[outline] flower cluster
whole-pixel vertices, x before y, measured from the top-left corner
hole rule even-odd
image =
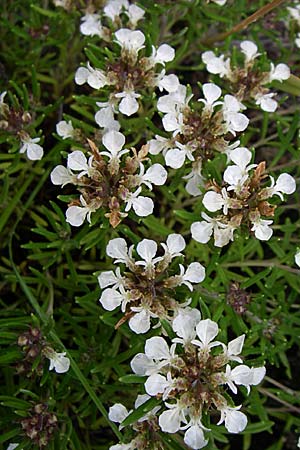
[[[217,411],[220,415],[219,425],[224,422],[227,430],[231,433],[238,433],[244,430],[247,424],[247,416],[240,410],[242,406],[235,406],[226,391],[226,386],[236,395],[238,391],[237,386],[245,386],[249,394],[250,386],[259,384],[265,375],[265,367],[251,368],[243,364],[240,355],[243,346],[245,334],[229,342],[227,346],[222,342],[214,340],[219,331],[217,323],[209,319],[200,320],[200,312],[182,310],[174,320],[172,326],[177,337],[173,339],[171,348],[163,337],[156,336],[147,340],[145,346],[145,353],[139,353],[133,358],[131,365],[133,372],[142,376],[146,376],[145,389],[147,394],[162,399],[163,409],[160,413],[158,422],[162,431],[169,433],[175,433],[180,430],[185,430],[184,441],[191,449],[199,449],[205,447],[208,441],[205,436],[209,429],[209,417]]]
[[[4,130],[13,135],[17,135],[20,141],[21,145],[19,152],[22,154],[26,153],[28,159],[33,161],[36,160],[40,160],[43,156],[43,148],[37,143],[41,140],[39,137],[31,138],[27,131],[25,131],[32,121],[31,115],[20,107],[18,108],[10,107],[4,100],[7,93],[5,90],[4,92],[0,94],[0,129]]]
[[[18,364],[17,369],[18,373],[30,375],[34,366],[36,372],[40,377],[43,373],[43,364],[46,357],[50,362],[49,370],[55,370],[56,373],[64,373],[68,371],[70,366],[70,362],[69,358],[65,356],[67,352],[59,353],[55,352],[49,345],[44,338],[41,331],[37,328],[30,328],[29,330],[21,334],[18,338],[18,344],[22,349],[24,356],[23,360]],[[40,363],[37,365],[37,360]]]
[[[111,28],[116,29],[126,25],[127,28],[134,29],[136,28],[138,22],[144,17],[145,11],[134,3],[130,4],[128,0],[108,0],[103,2],[104,4],[101,10],[98,8],[94,7],[90,4],[87,9],[85,14],[81,19],[80,32],[86,36],[97,36],[107,41],[111,41]],[[106,26],[102,23],[106,21],[108,26]]]
[[[193,223],[191,227],[192,238],[201,243],[207,243],[214,234],[214,244],[218,247],[224,246],[234,239],[234,231],[241,226],[249,228],[254,232],[256,238],[260,240],[269,240],[274,232],[270,226],[273,222],[262,217],[273,217],[276,205],[272,205],[267,201],[275,195],[283,199],[283,194],[291,194],[296,190],[296,184],[294,178],[286,173],[281,174],[276,181],[270,175],[271,184],[268,188],[262,183],[266,178],[265,163],[255,164],[250,164],[252,155],[248,148],[240,147],[230,151],[229,157],[234,164],[227,167],[223,176],[223,186],[212,183],[210,191],[206,192],[203,198],[203,204],[209,212],[223,211],[213,218],[202,212],[203,221]]]
[[[125,142],[125,135],[112,129],[103,135],[102,143],[106,150],[100,151],[92,141],[88,140],[91,152],[88,159],[81,150],[76,150],[69,154],[66,167],[59,165],[51,172],[51,180],[53,184],[58,185],[74,184],[81,194],[78,200],[72,201],[66,212],[66,220],[73,226],[81,226],[86,219],[91,223],[91,214],[101,208],[109,219],[111,226],[116,227],[132,207],[137,216],[144,217],[152,213],[154,206],[152,199],[140,195],[143,183],[151,190],[153,185],[163,185],[167,178],[167,171],[159,164],[153,164],[146,170],[143,163],[147,158],[147,149],[144,145],[137,154],[136,149],[131,149],[132,156],[122,157],[130,152],[128,149],[123,149]]]
[[[49,442],[57,428],[58,420],[56,415],[48,410],[48,405],[45,403],[38,403],[33,406],[28,413],[28,417],[23,418],[21,421],[21,425],[24,432],[27,437],[31,440],[33,445],[37,445],[40,449],[48,446]]]
[[[295,28],[297,32],[296,36],[295,41],[296,46],[300,48],[300,3],[297,2],[294,6],[295,7],[287,7],[288,14],[289,16],[288,21],[291,28],[293,27]]]
[[[220,87],[212,83],[203,84],[204,99],[197,100],[203,105],[199,111],[199,102],[195,105],[188,105],[193,95],[188,95],[186,86],[180,84],[176,91],[159,98],[157,106],[158,110],[164,114],[162,121],[165,131],[172,132],[172,138],[165,138],[157,135],[155,139],[149,140],[149,152],[154,155],[163,152],[167,166],[177,169],[183,166],[186,160],[192,161],[192,171],[185,177],[188,181],[186,188],[191,195],[196,196],[202,194],[198,186],[203,183],[203,178],[201,173],[202,163],[213,157],[215,151],[224,152],[231,148],[230,141],[237,133],[245,130],[249,122],[248,118],[241,112],[245,108],[233,95],[225,95],[223,100],[219,99],[222,94]]]
[[[149,450],[150,447],[153,450],[163,450],[162,444],[158,438],[158,434],[159,428],[156,414],[159,410],[161,406],[156,406],[136,422],[131,425],[132,429],[136,432],[137,436],[130,442],[126,444],[118,444],[111,446],[109,450]],[[108,416],[111,421],[121,424],[129,415],[133,411],[128,411],[124,405],[118,403],[110,407]],[[146,394],[137,396],[134,407],[136,409],[145,404],[151,397]],[[124,428],[120,424],[119,429]]]
[[[164,89],[170,92],[175,91],[179,83],[176,75],[165,75],[165,63],[173,60],[175,56],[175,51],[167,44],[163,44],[156,48],[152,45],[152,54],[146,57],[143,50],[145,47],[145,35],[139,30],[132,30],[128,28],[121,28],[115,32],[113,42],[117,44],[120,50],[118,56],[112,56],[106,62],[106,66],[104,69],[98,68],[93,68],[88,62],[87,67],[81,67],[77,69],[75,76],[75,82],[80,85],[86,83],[94,89],[99,90],[105,88],[109,91],[107,102],[96,102],[100,109],[95,116],[95,120],[100,127],[107,129],[119,129],[119,124],[114,118],[114,114],[119,112],[127,116],[135,114],[139,109],[139,103],[138,99],[146,92],[152,92],[157,86],[160,90]]]
[[[123,263],[128,271],[121,275],[120,267],[114,271],[106,271],[101,273],[98,278],[100,287],[103,291],[100,298],[101,305],[107,310],[111,311],[120,306],[124,316],[119,323],[129,319],[129,327],[136,333],[146,333],[151,327],[151,318],[160,320],[164,319],[170,321],[185,307],[189,304],[190,300],[181,303],[177,300],[176,287],[183,285],[187,286],[189,290],[193,292],[193,284],[202,282],[205,277],[205,268],[198,262],[193,262],[186,268],[179,263],[179,274],[176,274],[173,263],[172,268],[175,274],[170,276],[170,266],[174,258],[181,256],[186,244],[182,236],[177,234],[170,234],[165,243],[161,244],[164,252],[163,256],[157,256],[158,245],[154,240],[144,239],[136,246],[136,252],[140,260],[135,260],[133,256],[133,246],[128,249],[126,241],[122,238],[111,239],[106,247],[107,255],[115,259],[115,263]]]
[[[254,100],[255,104],[261,107],[264,111],[273,112],[277,109],[277,101],[274,99],[275,93],[270,92],[269,88],[265,86],[276,80],[281,82],[290,78],[290,70],[287,65],[281,63],[275,66],[271,62],[269,71],[263,71],[256,65],[256,60],[259,55],[258,48],[255,43],[247,40],[240,44],[241,51],[244,56],[244,63],[243,67],[233,67],[231,60],[224,55],[216,56],[213,51],[207,51],[202,54],[202,59],[209,73],[218,75],[222,78],[229,80],[231,90],[240,101],[245,101]]]

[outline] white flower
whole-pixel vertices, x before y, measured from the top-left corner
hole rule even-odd
[[[205,439],[204,434],[202,428],[197,424],[193,424],[195,425],[190,426],[186,432],[185,431],[184,441],[186,445],[195,450],[201,449],[202,448],[206,446],[208,442],[209,441]]]
[[[72,173],[69,169],[61,165],[57,165],[52,171],[50,175],[51,181],[54,185],[61,185],[63,188],[67,183],[76,184],[77,180],[77,176]]]
[[[103,10],[104,14],[114,22],[119,16],[123,8],[125,13],[128,8],[129,8],[129,4],[128,0],[108,0]]]
[[[133,372],[138,375],[144,376],[145,375],[152,375],[150,374],[156,373],[158,368],[156,363],[144,353],[138,353],[132,360],[130,364]]]
[[[159,98],[157,105],[157,109],[161,112],[166,113],[170,113],[176,116],[183,108],[187,106],[189,101],[192,97],[192,95],[187,98],[187,89],[185,85],[180,84],[177,89],[177,90]]]
[[[163,257],[155,257],[157,250],[157,244],[154,240],[144,239],[140,242],[139,242],[136,248],[137,253],[143,258],[143,261],[138,261],[134,264],[139,265],[146,267],[144,268],[146,269],[153,269],[156,263],[163,259],[161,258]]]
[[[225,420],[225,426],[227,430],[231,433],[239,433],[243,431],[246,427],[247,425],[247,418],[245,414],[237,410],[241,409],[241,405],[237,407],[233,408],[228,406],[221,408],[220,407],[221,416],[220,420],[218,423],[218,425],[224,422]]]
[[[182,256],[182,255],[181,251],[185,249],[186,244],[184,238],[179,234],[177,234],[173,233],[175,234],[170,234],[167,239],[166,244],[164,243],[161,244],[165,251],[164,259],[166,257],[171,260],[173,258],[178,256]]]
[[[154,205],[152,199],[148,198],[149,197],[139,196],[139,195],[141,191],[141,187],[140,187],[133,193],[128,193],[128,194],[125,199],[126,204],[125,211],[127,212],[132,208],[137,215],[141,217],[145,217],[153,213]]]
[[[227,193],[226,188],[222,188],[221,193],[217,193],[213,191],[210,191],[206,192],[203,198],[203,204],[207,210],[211,212],[215,212],[223,208],[223,212],[226,216],[228,214],[228,210],[231,206],[231,200]]]
[[[123,285],[124,279],[121,275],[119,266],[114,273],[112,270],[102,272],[98,277],[98,281],[101,289],[103,289],[109,286],[113,286],[114,289],[118,289],[119,287]]]
[[[272,228],[268,227],[274,222],[271,220],[266,220],[259,218],[258,218],[254,221],[252,221],[252,225],[251,231],[254,231],[255,236],[257,239],[265,241],[270,239],[273,233],[273,232]]]
[[[220,101],[215,101],[221,96],[222,92],[220,88],[216,85],[212,83],[205,83],[202,88],[205,99],[199,99],[198,101],[203,103],[204,105],[204,112],[206,112],[211,115],[215,107],[222,104],[222,102]]]
[[[67,163],[67,167],[72,170],[78,171],[82,171],[76,177],[80,178],[85,175],[89,175],[92,169],[92,163],[93,159],[92,155],[87,161],[87,159],[83,152],[79,150],[77,150],[72,152],[72,153],[68,155]]]
[[[86,15],[81,18],[80,32],[84,35],[89,36],[98,36],[102,37],[103,35],[103,31],[100,19],[100,15],[98,14],[91,14],[87,13]]]
[[[275,96],[275,93],[270,93],[264,94],[258,93],[255,97],[255,103],[261,107],[261,109],[267,112],[273,112],[277,109],[278,105],[277,101],[272,98]]]
[[[169,62],[173,60],[175,56],[175,51],[170,45],[166,44],[162,44],[156,49],[153,45],[152,48],[152,54],[150,58],[149,57],[150,61],[153,65],[157,64],[161,64],[164,66],[166,62]]]
[[[99,89],[103,87],[108,84],[108,80],[105,74],[102,70],[98,69],[93,69],[89,63],[87,63],[87,68],[83,67],[79,67],[76,72],[75,75],[75,82],[79,85],[83,85],[84,83],[88,83],[91,87],[95,89]]]
[[[186,308],[181,308],[178,314],[174,319],[172,325],[173,330],[177,334],[178,338],[174,338],[172,342],[176,343],[180,343],[184,345],[190,343],[196,336],[196,332],[195,328],[201,319],[201,315],[199,310],[194,308],[184,307]]]
[[[130,116],[134,114],[138,111],[139,107],[139,103],[136,99],[140,97],[141,97],[141,95],[136,93],[131,89],[127,89],[123,91],[123,92],[115,94],[116,99],[117,98],[122,98],[122,99],[118,107],[120,112],[125,115]]]
[[[114,114],[115,112],[114,107],[111,103],[107,102],[96,102],[96,105],[100,107],[100,109],[95,115],[95,120],[98,125],[103,128],[109,131],[110,130],[114,130],[119,131],[120,127],[120,125],[118,121],[114,119]]]
[[[224,61],[225,56],[223,55],[222,55],[218,57],[211,51],[207,51],[202,54],[202,60],[207,67],[208,72],[212,73],[213,74],[218,74],[221,78],[225,77],[230,78],[231,71],[230,64],[230,60],[229,58],[225,60]]]
[[[175,92],[178,88],[180,83],[178,78],[175,74],[165,75],[165,70],[163,69],[161,73],[157,74],[155,81],[155,84],[159,89],[161,92],[164,88],[168,93]]]
[[[56,373],[64,373],[68,371],[70,366],[70,360],[69,358],[65,356],[67,352],[58,353],[49,347],[48,347],[44,349],[44,354],[50,361],[49,371],[54,369]]]
[[[184,127],[184,118],[182,113],[175,114],[173,113],[167,113],[163,118],[162,120],[163,126],[166,131],[171,132],[173,131],[173,136],[176,136],[177,134],[182,132]]]
[[[21,154],[26,152],[27,156],[28,159],[33,161],[42,159],[44,153],[43,148],[39,145],[36,143],[40,141],[40,138],[30,138],[30,136],[26,136],[21,139],[23,144],[19,150]]]
[[[145,13],[145,11],[141,8],[138,6],[134,4],[131,4],[128,8],[128,9],[123,12],[128,16],[130,23],[133,27],[136,27],[138,21],[142,19]]]
[[[142,163],[140,163],[140,174],[134,177],[138,179],[140,185],[141,184],[144,183],[151,191],[152,189],[152,184],[159,186],[164,185],[167,179],[167,172],[164,167],[160,164],[156,163],[149,167],[145,174],[145,169]]]
[[[19,443],[10,443],[6,450],[15,450],[19,445]],[[23,450],[22,448],[19,450]]]
[[[223,346],[224,354],[228,359],[230,361],[235,361],[241,363],[242,363],[242,359],[238,356],[241,353],[243,346],[245,338],[245,334],[242,335],[229,342],[227,348],[224,343]]]
[[[113,288],[108,288],[103,291],[99,300],[103,308],[109,311],[112,311],[121,305],[122,305],[121,308],[122,312],[125,312],[126,306],[127,304],[130,300],[130,291],[125,291],[125,290],[122,285],[120,287],[119,285],[120,293],[117,289]]]
[[[115,32],[115,35],[116,41],[122,48],[124,50],[134,55],[137,55],[140,49],[144,48],[145,37],[143,33],[139,30],[132,30],[123,28]]]
[[[227,131],[231,133],[235,136],[236,132],[240,132],[245,130],[249,123],[249,119],[243,114],[239,112],[241,109],[245,109],[244,105],[240,102],[233,96],[228,94],[224,96],[223,113],[224,118],[227,127]]]
[[[235,165],[227,167],[224,173],[224,181],[229,184],[228,190],[233,190],[239,192],[243,186],[245,182],[249,177],[248,172],[253,168],[257,166],[256,164],[249,164],[251,160],[252,156],[251,152],[246,148],[240,147],[231,151],[230,155],[230,159],[235,163]]]
[[[186,423],[186,419],[184,413],[184,408],[179,403],[171,404],[165,403],[169,410],[163,412],[159,417],[159,426],[163,432],[172,433],[176,433],[181,427],[181,422]]]
[[[231,389],[234,394],[237,394],[237,389],[235,385],[242,385],[246,387],[249,395],[251,385],[256,385],[260,383],[264,377],[266,372],[265,367],[251,368],[245,365],[241,365],[237,366],[233,369],[227,364],[225,374],[223,374],[224,378],[224,382],[228,384],[229,388]]]
[[[233,240],[233,234],[235,227],[230,224],[223,224],[218,220],[214,218],[210,218],[207,214],[203,213],[201,215],[206,220],[199,222],[194,222],[191,227],[192,238],[201,243],[207,243],[214,232],[214,245],[218,247],[222,247],[228,244],[230,240]]]
[[[117,403],[112,406],[112,407],[109,408],[108,418],[113,422],[122,423],[130,413],[125,406],[119,403]],[[120,429],[123,427],[121,426],[119,429]]]
[[[276,66],[275,67],[273,63],[271,63],[271,66],[269,76],[269,82],[276,80],[281,82],[285,80],[289,79],[290,75],[290,71],[289,67],[285,64],[281,63]]]
[[[193,163],[193,167],[191,172],[187,175],[182,178],[188,180],[187,184],[186,184],[185,188],[188,193],[193,196],[200,196],[202,193],[199,187],[204,185],[204,177],[203,177],[201,172],[202,168],[202,162],[203,161],[199,160]]]
[[[166,152],[165,159],[167,166],[168,166],[175,169],[182,167],[187,157],[190,161],[194,161],[194,157],[192,153],[192,149],[187,145],[184,145],[179,142],[175,141],[178,148],[174,148]]]
[[[177,276],[179,279],[178,285],[184,284],[192,291],[193,291],[193,287],[191,283],[199,283],[203,281],[205,277],[205,269],[201,264],[197,262],[193,262],[187,267],[186,272],[182,264],[179,264],[180,270],[180,275]]]
[[[294,257],[296,265],[299,267],[300,267],[300,250],[298,250],[295,255]]]
[[[261,54],[257,52],[258,48],[254,42],[247,40],[245,41],[244,41],[240,44],[241,50],[244,53],[245,57],[245,62],[248,63],[252,61],[260,55]]]
[[[131,307],[131,310],[136,313],[134,316],[130,318],[128,324],[131,330],[137,334],[143,334],[149,331],[149,330],[151,326],[151,320],[150,322],[151,317],[157,317],[156,315],[151,313],[149,310],[142,307]]]
[[[81,194],[80,199],[80,201],[82,206],[70,206],[66,211],[66,221],[72,225],[77,227],[82,225],[86,218],[87,218],[88,222],[91,223],[91,214],[96,211],[98,207],[97,203],[92,203],[88,205],[83,196]]]
[[[61,121],[56,124],[56,130],[58,135],[64,139],[71,138],[75,137],[74,136],[74,129],[71,121],[67,122],[65,121]]]
[[[217,323],[212,321],[209,318],[204,320],[200,320],[196,327],[196,333],[200,340],[193,340],[192,343],[200,347],[200,349],[206,351],[210,351],[210,347],[211,348],[222,344],[218,341],[212,341],[218,335],[219,329]]]
[[[160,152],[164,152],[172,147],[172,145],[169,139],[161,137],[162,136],[157,135],[156,134],[155,139],[151,139],[147,144],[149,145],[149,153],[153,155],[156,155],[160,153]]]
[[[152,374],[154,375],[150,375],[145,383],[145,389],[148,395],[152,396],[156,396],[158,394],[164,394],[166,390],[170,387],[170,381],[167,380],[167,378],[159,374]]]
[[[106,248],[106,254],[112,258],[114,258],[114,264],[119,263],[119,262],[124,263],[127,267],[132,261],[132,254],[133,246],[128,250],[127,244],[125,240],[126,239],[120,238],[110,239]]]
[[[296,183],[294,178],[290,175],[286,173],[281,173],[283,174],[280,174],[275,184],[274,179],[274,178],[270,176],[271,180],[271,185],[269,188],[265,188],[266,195],[268,195],[268,197],[272,197],[273,195],[277,195],[281,198],[282,202],[284,200],[283,195],[284,194],[291,194],[295,192],[296,188]]]
[[[112,130],[106,132],[102,138],[102,142],[108,151],[101,151],[100,154],[103,155],[108,156],[109,160],[113,163],[117,163],[118,164],[122,155],[126,154],[130,150],[126,149],[122,150],[125,143],[125,136],[118,131]]]

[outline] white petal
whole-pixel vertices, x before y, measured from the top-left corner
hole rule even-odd
[[[199,426],[195,425],[193,425],[187,430],[185,434],[184,439],[185,444],[192,448],[192,449],[197,450],[202,448],[206,446],[208,442],[209,441],[205,440],[204,434],[202,430]]]
[[[84,207],[75,206],[71,206],[67,209],[66,214],[66,221],[72,225],[73,226],[81,226],[85,220],[86,217],[88,212],[88,209]]]
[[[191,230],[192,238],[201,243],[206,243],[209,241],[213,231],[213,227],[212,223],[209,223],[205,221],[200,221],[202,222],[194,222],[191,226]]]
[[[275,188],[279,191],[285,194],[291,194],[295,192],[296,188],[296,183],[294,178],[290,175],[286,173],[281,173],[283,174],[280,174],[276,182]]]
[[[140,243],[139,242],[136,249],[138,254],[146,261],[150,261],[155,257],[157,250],[157,244],[155,241],[147,239],[143,239]]]
[[[207,319],[205,320],[201,320],[196,327],[196,332],[199,338],[203,344],[207,344],[213,340],[217,335],[219,331],[217,323],[210,320],[211,319]]]
[[[56,128],[57,134],[63,138],[64,139],[66,139],[73,136],[74,129],[71,121],[67,122],[65,121],[61,121],[56,124]]]
[[[72,183],[72,176],[67,168],[61,165],[57,165],[53,170],[50,175],[51,181],[54,185],[64,185],[68,183]]]
[[[139,104],[135,97],[130,94],[127,94],[121,101],[119,105],[119,111],[123,114],[130,116],[134,114],[138,111],[139,107]]]
[[[127,408],[123,405],[119,403],[117,403],[112,406],[112,407],[109,408],[108,418],[113,422],[121,423],[128,415],[129,414]]]
[[[247,148],[243,147],[240,147],[236,148],[230,152],[230,158],[235,164],[241,168],[245,168],[250,162],[252,157],[252,154]]]
[[[203,89],[203,93],[208,103],[211,104],[213,103],[221,96],[222,92],[220,88],[216,85],[212,83],[204,83],[202,89]]]
[[[224,204],[224,200],[221,194],[211,191],[207,191],[209,192],[206,192],[203,198],[203,204],[207,210],[211,212],[215,212],[221,209],[223,209],[222,208]]]
[[[136,355],[135,355],[130,364],[133,372],[138,375],[142,375],[141,376],[150,374],[156,371],[158,365],[154,363],[152,359],[148,358],[145,354],[141,353],[140,353]]]
[[[153,213],[154,205],[152,199],[142,196],[140,196],[132,200],[132,205],[135,212],[138,216],[143,217],[147,216]]]
[[[163,77],[159,82],[158,86],[161,88],[165,89],[168,93],[174,92],[178,89],[179,85],[179,81],[178,77],[174,74],[170,74]]]
[[[231,412],[227,411],[225,419],[225,426],[227,430],[231,433],[239,433],[243,431],[246,428],[247,424],[247,416],[243,413],[239,411],[233,410]]]
[[[175,51],[170,45],[166,44],[163,44],[158,47],[155,60],[156,59],[159,62],[163,63],[164,62],[169,62],[173,60],[175,56]]]
[[[245,338],[245,334],[242,335],[233,340],[228,343],[228,351],[229,355],[238,355],[241,353],[243,346]]]
[[[121,238],[117,238],[110,240],[106,248],[106,254],[112,258],[123,260],[126,260],[128,257],[128,248],[125,239]]]
[[[27,155],[28,159],[33,161],[38,160],[40,160],[43,156],[44,152],[42,147],[40,145],[33,143],[28,143],[27,146]]]
[[[85,155],[84,155],[82,151],[77,150],[68,155],[67,165],[70,169],[79,171],[82,170],[87,170],[88,168],[87,159]]]
[[[159,417],[159,423],[160,427],[163,432],[171,433],[175,433],[180,429],[181,421],[181,416],[180,412],[178,408],[173,408],[170,410],[164,411]]]
[[[137,334],[142,334],[148,332],[150,328],[151,324],[150,319],[150,315],[148,311],[143,309],[141,312],[137,313],[130,319],[128,324],[129,324],[130,329]]]
[[[192,340],[195,336],[195,328],[198,322],[200,321],[201,317],[200,311],[198,309],[186,307],[186,308],[180,310],[179,314],[175,318],[173,321],[172,326],[173,329],[176,334],[187,342]]]
[[[98,277],[98,281],[101,289],[107,288],[106,287],[116,283],[118,280],[115,274],[112,270],[108,271],[105,271],[101,273]]]
[[[254,42],[247,40],[243,42],[240,45],[242,51],[245,55],[246,57],[246,61],[250,61],[252,60],[257,56],[258,56],[257,52],[258,48]]]
[[[199,283],[204,280],[205,276],[205,268],[198,262],[192,262],[188,267],[184,275],[184,280],[189,281],[193,283]]]
[[[168,151],[165,156],[165,160],[167,165],[168,166],[175,169],[182,167],[185,161],[186,154],[184,151],[177,149],[172,149]]]
[[[284,80],[287,80],[290,76],[290,70],[288,66],[285,64],[281,63],[279,64],[278,64],[270,74],[270,81],[275,80],[277,80],[281,82]]]
[[[159,374],[154,374],[149,376],[145,384],[145,389],[148,395],[153,396],[155,396],[160,393],[162,394],[169,385],[169,383],[164,376],[163,376]]]
[[[113,130],[111,130],[104,134],[102,141],[103,145],[113,154],[115,154],[119,151],[121,150],[125,143],[125,136],[121,133],[117,131]]]
[[[99,300],[104,309],[111,311],[120,306],[124,298],[125,297],[121,294],[116,289],[110,288],[108,288],[103,291],[101,296]]]
[[[75,75],[75,80],[76,84],[81,85],[83,85],[87,80],[90,73],[90,72],[87,68],[81,67],[79,67],[76,72]]]
[[[185,249],[186,245],[185,241],[182,235],[173,233],[169,235],[166,242],[168,249],[169,253],[172,254],[179,253],[183,250]]]
[[[165,339],[159,336],[154,336],[146,341],[145,348],[145,353],[148,357],[156,360],[156,359],[160,360],[165,359],[167,360],[170,359],[170,351],[168,345],[165,340]]]
[[[155,163],[147,170],[144,176],[145,179],[156,185],[161,186],[159,185],[164,185],[167,179],[167,172],[163,166],[161,164]]]

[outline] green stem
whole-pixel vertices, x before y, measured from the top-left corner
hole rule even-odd
[[[278,264],[277,261],[278,260],[264,261],[257,260],[253,260],[251,261],[235,262],[223,264],[221,264],[221,267],[251,267],[249,266],[258,267],[275,267],[299,275],[299,269],[294,269],[288,266],[282,264]]]

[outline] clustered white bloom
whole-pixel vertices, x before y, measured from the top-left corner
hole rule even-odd
[[[257,45],[251,41],[246,40],[239,45],[244,56],[244,67],[233,67],[230,58],[225,59],[225,55],[216,56],[213,51],[207,51],[202,54],[202,59],[209,73],[215,74],[230,81],[232,90],[240,101],[254,100],[256,105],[260,106],[264,111],[273,112],[277,109],[278,104],[274,97],[275,93],[271,93],[265,86],[276,80],[281,82],[290,78],[290,68],[285,64],[281,63],[275,66],[271,62],[269,72],[261,72],[255,65],[256,59],[259,55]]]
[[[202,194],[198,186],[204,183],[201,171],[202,163],[213,156],[214,151],[225,152],[231,149],[229,132],[233,138],[237,133],[245,130],[249,122],[248,118],[241,112],[245,107],[233,95],[225,95],[221,101],[222,90],[214,83],[207,83],[202,86],[204,98],[198,100],[203,106],[201,112],[188,105],[193,95],[188,95],[186,86],[179,84],[177,90],[159,98],[157,106],[158,110],[164,114],[162,121],[165,131],[172,132],[173,137],[168,139],[159,136],[149,141],[149,152],[155,155],[162,151],[165,158],[166,165],[175,169],[182,167],[186,161],[192,161],[192,171],[184,178],[189,180],[186,186],[187,191],[194,196]]]
[[[139,353],[132,359],[131,366],[134,373],[141,376],[148,376],[144,386],[147,394],[152,397],[161,398],[163,407],[154,413],[159,414],[158,423],[162,431],[168,433],[175,433],[181,430],[185,430],[184,443],[195,450],[205,447],[208,442],[206,436],[210,429],[202,423],[205,422],[209,427],[209,417],[212,412],[218,411],[220,415],[218,425],[224,423],[227,430],[231,433],[238,433],[244,430],[247,424],[247,416],[240,410],[243,405],[235,406],[226,393],[226,386],[236,395],[238,391],[238,386],[246,387],[248,394],[251,386],[260,384],[266,372],[264,367],[249,367],[243,364],[240,355],[243,347],[245,335],[242,335],[231,341],[227,345],[215,339],[219,331],[217,323],[209,319],[201,320],[200,312],[182,310],[173,321],[172,327],[177,336],[173,339],[170,348],[165,338],[156,335],[145,341],[145,353]],[[120,407],[115,406],[113,411],[122,414],[111,414],[119,421],[126,417],[127,411],[120,411]]]
[[[234,164],[228,167],[225,171],[223,177],[224,183],[224,187],[218,187],[215,183],[212,187],[213,190],[206,192],[203,198],[203,205],[210,212],[217,212],[222,210],[222,214],[214,217],[209,216],[203,212],[202,215],[203,220],[192,224],[191,229],[192,237],[197,241],[201,243],[207,243],[213,234],[215,246],[222,247],[228,244],[230,240],[234,240],[234,231],[241,226],[246,226],[252,230],[256,238],[260,240],[269,240],[274,232],[270,226],[274,222],[271,220],[267,220],[262,217],[266,216],[269,217],[274,215],[275,205],[270,205],[267,200],[276,195],[283,199],[283,194],[292,194],[296,188],[296,184],[294,178],[290,175],[286,173],[282,173],[275,182],[274,178],[270,176],[271,184],[268,188],[261,184],[266,177],[265,170],[265,163],[255,164],[250,164],[252,156],[251,152],[246,148],[241,147],[233,149],[228,155]]]
[[[139,153],[132,151],[133,155],[122,158],[131,152],[127,149],[123,149],[125,142],[125,135],[112,129],[103,135],[102,143],[106,150],[100,151],[90,139],[91,155],[88,159],[81,150],[76,150],[69,154],[66,167],[59,165],[55,167],[51,173],[51,180],[53,184],[63,186],[69,183],[76,186],[81,194],[78,200],[72,201],[66,212],[67,221],[73,226],[81,226],[86,220],[91,223],[91,214],[102,208],[113,227],[117,226],[123,218],[127,216],[128,211],[132,209],[139,217],[145,217],[152,213],[154,206],[152,199],[141,195],[143,184],[151,190],[153,185],[163,185],[167,178],[167,173],[163,166],[157,163],[152,165],[146,170],[143,162],[146,158],[147,150],[143,147]],[[57,131],[64,138],[74,134],[70,124],[59,122]],[[124,203],[124,210],[120,211]]]
[[[145,47],[145,35],[139,30],[132,30],[128,28],[122,28],[114,32],[114,40],[118,45],[120,49],[120,55],[113,60],[108,60],[106,69],[94,68],[88,63],[86,67],[81,67],[77,69],[75,76],[75,80],[77,84],[82,85],[86,83],[93,88],[98,90],[105,88],[108,93],[108,98],[107,102],[98,102],[97,104],[100,108],[95,117],[97,124],[101,127],[108,129],[117,129],[118,125],[114,118],[114,114],[119,112],[127,116],[131,116],[137,112],[139,108],[139,100],[146,91],[153,91],[157,86],[160,90],[164,89],[170,92],[175,91],[180,82],[175,75],[165,75],[165,64],[173,60],[175,56],[175,51],[167,44],[163,44],[156,48],[152,45],[152,54],[146,57],[142,51]]]
[[[194,288],[193,284],[202,282],[205,277],[205,268],[198,262],[193,262],[186,268],[179,263],[179,274],[175,273],[174,263],[172,269],[174,275],[170,275],[170,265],[174,258],[181,256],[186,245],[183,237],[178,234],[170,234],[165,243],[161,244],[164,251],[163,256],[157,256],[158,246],[154,240],[144,239],[136,245],[136,254],[140,260],[136,260],[133,256],[133,245],[129,249],[124,238],[117,238],[110,240],[106,249],[107,255],[115,259],[114,263],[124,263],[128,271],[122,275],[119,267],[115,272],[111,270],[103,272],[98,277],[99,284],[102,291],[100,302],[104,309],[111,311],[121,306],[121,310],[125,315],[123,320],[129,320],[129,327],[136,333],[145,333],[150,330],[151,319],[158,319],[158,324],[162,318],[171,322],[180,311],[190,303],[190,299],[183,303],[178,301],[176,297],[176,287],[184,285],[192,292]],[[196,314],[197,310],[187,308]]]

